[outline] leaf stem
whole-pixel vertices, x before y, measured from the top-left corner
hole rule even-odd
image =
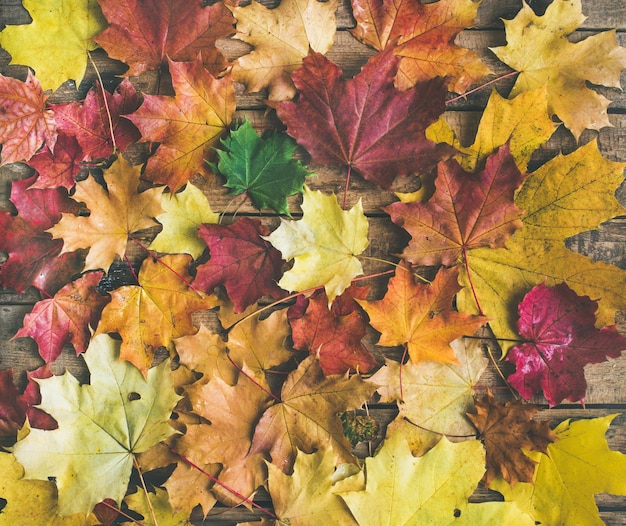
[[[407,422],[416,427],[425,431],[444,436],[446,437],[464,439],[476,438],[477,434],[465,435],[459,435],[444,433],[432,430],[424,427],[412,421],[408,418],[404,417]]]
[[[431,284],[431,281],[430,281],[419,274],[412,271],[404,267],[399,263],[395,263],[391,261],[371,256],[360,255],[357,257],[365,260],[379,262],[410,272],[413,276],[417,278],[424,283]],[[386,274],[386,272],[385,273],[370,275],[361,279],[368,279],[372,277],[377,277]],[[353,280],[359,279],[360,278],[354,278]],[[387,271],[388,272],[392,271]]]
[[[346,180],[344,191],[342,209],[346,211],[347,203],[347,199],[350,181],[351,177],[351,173],[352,169],[351,165],[348,165]]]
[[[277,516],[272,512],[256,503],[251,499],[247,497],[226,485],[217,478],[197,465],[189,459],[184,456],[176,450],[170,447],[169,450],[183,460],[187,464],[206,476],[216,484],[240,498],[245,502],[255,507],[270,517],[276,520],[279,520]]]
[[[118,151],[114,134],[114,129],[111,114],[103,84],[103,81],[98,68],[93,59],[90,51],[87,51],[87,54],[92,65],[94,69],[99,81],[102,94],[103,102],[107,116],[112,147],[114,153]]]
[[[469,284],[478,310],[478,314],[481,316],[484,316],[484,313],[480,305],[473,283],[471,277],[468,260],[467,255],[467,250],[464,244],[462,248],[463,258],[465,268]]]
[[[446,106],[451,103],[466,97],[471,94],[480,90],[492,84],[509,77],[519,74],[519,71],[513,71],[493,79],[479,86],[457,96],[451,99],[445,101]]]
[[[511,385],[508,381],[504,374],[497,363],[490,346],[488,345],[484,345],[487,349],[487,351],[491,361],[496,369],[498,374],[512,394],[515,399],[518,400],[521,398],[515,389]]]
[[[118,508],[110,504],[109,504],[106,500],[99,503],[123,516],[125,518],[138,525],[139,526],[145,526],[143,523],[135,519]]]
[[[247,373],[243,370],[244,369],[232,359],[228,350],[227,349],[226,355],[231,364],[242,374],[247,378],[255,385],[273,399],[278,403],[281,403],[282,401],[270,391],[263,386]]]
[[[141,483],[144,492],[146,497],[147,503],[154,525],[154,526],[158,526],[158,521],[157,521],[154,509],[150,500],[147,488],[141,469],[137,460],[133,454],[133,461],[138,473]]]

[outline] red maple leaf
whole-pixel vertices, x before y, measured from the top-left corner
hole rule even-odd
[[[501,248],[515,230],[522,227],[521,215],[523,211],[516,207],[513,200],[515,191],[523,181],[526,175],[521,173],[517,167],[508,146],[504,146],[488,158],[484,169],[475,174],[465,172],[454,159],[439,164],[435,193],[428,202],[394,203],[384,209],[394,222],[406,230],[413,237],[401,256],[412,263],[423,265],[452,265],[469,249],[481,247]]]
[[[83,275],[78,279],[62,288],[53,298],[43,300],[36,303],[31,313],[27,314],[23,321],[23,327],[19,329],[14,338],[30,336],[38,343],[39,353],[46,363],[56,360],[61,353],[63,346],[70,341],[78,355],[87,349],[91,335],[90,327],[95,329],[105,304],[110,300],[110,296],[101,296],[95,289],[104,274],[103,272],[92,272]]]
[[[282,275],[282,254],[260,236],[269,235],[269,230],[258,221],[250,218],[241,218],[236,223],[226,226],[215,224],[202,224],[199,229],[199,236],[206,242],[210,252],[210,261],[198,267],[194,285],[210,293],[216,286],[223,285],[234,305],[236,314],[242,311],[266,294],[278,298],[286,293],[276,284]]]
[[[65,188],[49,189],[29,189],[36,176],[27,179],[13,182],[11,192],[11,201],[17,209],[17,216],[7,213],[0,213],[0,251],[8,253],[8,258],[0,267],[0,285],[11,288],[20,293],[32,286],[51,294],[70,281],[72,276],[80,272],[84,264],[84,251],[61,254],[64,240],[54,239],[45,231],[60,221],[62,213],[76,214],[80,213],[80,205],[69,198]]]
[[[360,288],[352,286],[335,299],[330,309],[328,307],[328,299],[325,291],[319,291],[308,299],[301,300],[289,309],[289,319],[292,330],[293,345],[297,349],[319,354],[320,365],[325,375],[336,374],[343,374],[350,371],[368,372],[378,364],[361,341],[366,333],[367,323],[361,313],[361,309],[355,301],[352,292],[363,300],[367,292],[367,287]],[[303,313],[302,303],[307,304]]]
[[[373,56],[353,79],[343,79],[341,69],[322,55],[312,52],[305,58],[301,67],[293,73],[292,78],[299,91],[298,100],[273,104],[279,117],[287,126],[287,132],[311,154],[314,163],[328,166],[349,166],[363,177],[384,189],[389,189],[396,176],[430,171],[441,159],[448,157],[453,151],[449,146],[432,142],[426,139],[423,131],[445,111],[445,81],[440,78],[420,83],[403,93],[393,86],[399,60],[390,48]]]
[[[578,296],[565,282],[552,287],[542,284],[535,287],[525,296],[519,307],[518,331],[526,342],[511,349],[505,358],[516,365],[516,370],[507,380],[526,400],[542,391],[552,407],[565,399],[574,402],[583,402],[587,386],[584,374],[584,365],[606,361],[608,357],[617,358],[626,347],[626,338],[618,333],[615,326],[607,326],[600,329],[595,328],[597,302],[586,296]]]
[[[135,111],[140,106],[140,97],[128,79],[124,79],[111,94],[103,90],[99,82],[89,90],[82,105],[75,102],[53,106],[58,130],[62,131],[69,135],[75,136],[83,151],[83,160],[89,160],[109,157],[115,150],[114,145],[122,152],[132,143],[140,138],[140,134],[134,124],[121,116]]]
[[[13,382],[13,375],[11,369],[0,371],[0,436],[14,436],[23,425],[28,417],[30,427],[49,430],[57,428],[57,423],[50,415],[35,406],[41,403],[41,397],[38,384],[32,380],[38,378],[47,378],[53,375],[47,365],[28,373],[28,383],[22,394]]]
[[[38,188],[42,189],[63,187],[69,190],[75,183],[76,176],[82,168],[80,163],[83,158],[83,151],[75,137],[59,132],[53,153],[46,147],[41,149],[28,161],[28,165],[37,171],[39,176],[31,186],[31,189]]]
[[[175,61],[193,61],[201,52],[203,65],[214,74],[221,72],[227,64],[226,60],[215,45],[216,40],[234,33],[234,18],[223,2],[213,2],[204,8],[202,0],[99,0],[100,7],[110,25],[94,39],[111,57],[128,64],[130,68],[126,75],[136,76],[146,71],[157,69],[167,64],[167,57]]]

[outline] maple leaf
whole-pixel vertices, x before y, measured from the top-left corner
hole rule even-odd
[[[549,118],[547,91],[545,87],[534,90],[523,92],[511,99],[502,98],[494,89],[482,114],[473,145],[463,146],[453,130],[443,116],[426,130],[426,137],[436,142],[447,142],[461,153],[455,157],[466,172],[473,172],[483,165],[485,159],[496,152],[499,148],[507,144],[519,170],[525,173],[532,154],[548,140],[559,125]]]
[[[353,13],[358,25],[350,31],[360,41],[380,51],[391,45],[395,46],[395,54],[402,57],[395,83],[398,88],[403,90],[412,87],[418,82],[438,77],[448,77],[448,87],[453,91],[463,92],[472,84],[478,82],[491,71],[483,64],[476,53],[456,45],[454,41],[459,33],[472,25],[481,2],[470,0],[441,0],[437,2],[425,4],[420,1],[362,0],[352,0]]]
[[[300,452],[296,455],[292,475],[287,475],[279,468],[272,464],[268,464],[268,487],[275,513],[278,518],[277,524],[285,523],[295,526],[317,526],[322,523],[332,526],[356,526],[356,522],[342,499],[333,493],[333,476],[335,469],[335,457],[331,449],[321,449],[308,455]]]
[[[100,313],[110,298],[101,295],[96,292],[96,287],[103,275],[102,271],[85,274],[78,279],[67,285],[57,292],[53,298],[45,299],[36,303],[32,311],[24,317],[22,326],[13,338],[30,336],[37,342],[40,355],[46,363],[52,362],[60,356],[63,346],[70,341],[73,345],[77,355],[86,350],[92,331],[96,326],[100,318]]]
[[[38,79],[29,71],[25,82],[12,78],[0,75],[0,141],[2,148],[0,166],[9,163],[21,161],[28,161],[37,151],[44,142],[52,151],[57,140],[57,131],[53,111],[47,108],[46,101],[48,96],[44,94]]]
[[[626,50],[617,44],[615,31],[607,31],[591,36],[580,42],[572,43],[568,38],[586,18],[582,13],[581,0],[556,0],[549,5],[543,16],[537,16],[529,5],[524,2],[520,11],[514,19],[504,21],[508,45],[491,49],[499,59],[520,73],[510,96],[545,85],[548,89],[549,113],[557,115],[578,140],[585,128],[597,130],[611,125],[606,112],[610,101],[587,86],[588,82],[599,85],[620,88],[620,73],[626,66]]]
[[[603,417],[572,422],[568,419],[558,425],[554,430],[557,441],[548,445],[547,455],[537,452],[527,453],[537,464],[533,483],[519,482],[512,489],[503,479],[495,479],[491,484],[490,488],[502,493],[507,501],[517,502],[518,506],[540,523],[562,526],[574,524],[603,525],[595,500],[595,494],[608,493],[619,495],[626,495],[626,481],[623,474],[626,469],[626,455],[610,449],[604,436],[616,414]]]
[[[306,453],[324,447],[332,447],[338,462],[353,462],[352,447],[344,435],[341,421],[337,415],[348,410],[357,409],[373,394],[375,387],[364,382],[358,374],[349,378],[339,375],[325,376],[315,356],[308,356],[287,378],[281,390],[281,402],[273,405],[264,412],[255,429],[250,453],[270,453],[273,463],[285,472],[289,472],[297,449]]]
[[[167,420],[178,398],[171,385],[169,359],[148,372],[145,381],[139,371],[127,363],[118,361],[119,343],[104,334],[93,338],[84,357],[91,374],[91,384],[82,385],[69,373],[39,381],[42,398],[40,408],[51,414],[60,425],[56,430],[48,431],[34,429],[14,446],[15,457],[25,468],[26,478],[47,480],[54,476],[58,490],[59,514],[89,513],[94,505],[106,498],[111,498],[119,504],[126,492],[133,464],[133,455],[144,451],[174,433]]]
[[[513,201],[515,192],[525,177],[517,168],[506,145],[488,158],[484,169],[476,174],[466,173],[455,160],[439,163],[435,194],[425,203],[394,203],[384,209],[391,217],[392,221],[406,230],[412,237],[408,247],[403,251],[402,256],[405,260],[422,265],[453,265],[471,249],[482,247],[503,247],[505,242],[522,224],[520,217],[523,211],[516,207]]]
[[[220,215],[213,212],[203,192],[195,185],[187,183],[184,190],[173,194],[164,192],[161,197],[161,207],[165,212],[155,218],[163,225],[162,231],[158,233],[148,248],[156,251],[172,253],[188,253],[196,260],[204,251],[206,244],[198,235],[198,229],[204,223],[217,223]]]
[[[323,290],[308,299],[308,304],[302,316],[294,317],[290,308],[290,324],[292,328],[293,345],[297,349],[310,352],[319,356],[320,365],[325,375],[340,374],[357,371],[365,374],[370,371],[378,364],[362,342],[366,332],[367,324],[360,312],[355,307],[345,315],[335,313],[334,305],[341,296],[337,297],[329,309],[328,298]],[[348,289],[341,295],[347,295]]]
[[[144,95],[144,100],[140,108],[127,117],[139,128],[144,140],[160,143],[155,155],[149,157],[144,176],[149,180],[167,185],[174,193],[192,178],[193,174],[210,175],[205,160],[210,157],[211,149],[217,142],[224,129],[229,125],[235,110],[235,100],[234,89],[230,75],[217,79],[205,69],[199,55],[194,62],[177,62],[169,61],[169,68],[175,93],[174,97],[154,95]]]
[[[418,524],[440,525],[511,524],[529,526],[534,524],[531,518],[522,513],[514,504],[493,502],[478,504],[467,502],[483,475],[485,454],[480,442],[475,440],[453,443],[444,437],[428,452],[421,457],[413,457],[405,439],[400,433],[387,437],[382,447],[374,457],[365,459],[366,485],[364,490],[339,493],[360,525],[365,526],[383,525],[406,526]]]
[[[33,371],[28,373],[28,382],[22,394],[13,382],[12,368],[0,371],[0,437],[14,437],[19,429],[23,427],[27,418],[30,427],[41,429],[54,429],[57,425],[56,421],[48,414],[36,406],[41,403],[41,397],[39,387],[34,379],[50,377],[52,373],[47,366],[43,366]]]
[[[124,502],[127,504],[128,508],[142,515],[141,523],[145,526],[185,526],[193,524],[187,518],[185,514],[174,512],[170,504],[167,491],[159,487],[155,487],[153,492],[146,492],[139,489],[135,492],[128,495],[124,498]]]
[[[335,14],[338,4],[337,0],[321,2],[317,0],[281,0],[280,4],[272,10],[255,0],[245,7],[228,6],[237,20],[235,37],[253,46],[254,50],[238,59],[233,68],[233,81],[244,83],[247,92],[254,92],[268,87],[270,100],[284,100],[293,98],[295,91],[290,74],[300,66],[310,49],[321,54],[326,53],[332,45],[336,29]]]
[[[178,62],[194,60],[200,53],[203,65],[216,76],[226,65],[226,61],[215,45],[218,39],[232,34],[234,20],[224,3],[218,2],[206,6],[199,0],[190,1],[182,0],[152,0],[146,1],[130,0],[114,1],[100,0],[102,11],[110,25],[93,39],[106,50],[108,55],[131,66],[126,75],[137,76],[149,70],[161,68],[167,65],[167,58]]]
[[[266,294],[278,298],[284,295],[284,291],[276,283],[282,275],[282,260],[280,252],[261,236],[269,235],[269,230],[256,219],[248,218],[241,218],[231,225],[219,225],[205,224],[201,225],[198,232],[199,236],[209,246],[210,258],[208,262],[198,266],[194,285],[210,292],[218,285],[223,285],[234,304],[236,313],[241,312]]]
[[[550,287],[540,284],[528,292],[519,306],[518,332],[525,339],[523,343],[512,348],[505,358],[516,365],[516,372],[509,376],[509,382],[526,400],[542,390],[552,407],[565,399],[574,402],[583,401],[587,386],[584,375],[584,366],[591,363],[601,363],[609,357],[618,358],[626,347],[626,338],[617,332],[616,325],[596,329],[595,322],[598,303],[587,296],[579,296],[564,283]]]
[[[249,121],[245,120],[242,125],[230,132],[228,136],[220,141],[223,148],[217,150],[219,161],[215,167],[226,179],[225,187],[232,189],[231,194],[237,195],[246,192],[256,209],[271,208],[280,214],[290,215],[287,201],[287,197],[301,192],[306,176],[310,175],[304,165],[298,160],[292,158],[296,145],[290,137],[285,134],[275,132],[264,138],[260,138]]]
[[[262,453],[249,451],[255,426],[265,409],[269,407],[272,401],[264,377],[255,373],[244,364],[235,385],[229,385],[217,376],[207,383],[200,382],[184,388],[194,412],[212,423],[187,426],[187,432],[176,441],[176,450],[197,464],[221,463],[223,467],[219,474],[219,480],[226,486],[247,497],[252,495],[264,483],[266,472],[264,461],[266,457]],[[228,504],[240,503],[239,497],[220,486],[214,486],[213,491],[220,500]]]
[[[623,170],[626,164],[609,161],[602,156],[594,140],[568,155],[559,155],[529,175],[515,197],[515,206],[526,211],[522,217],[523,227],[507,240],[505,248],[479,248],[468,251],[469,281],[464,267],[461,271],[460,280],[464,287],[457,296],[457,306],[463,312],[477,312],[476,297],[480,304],[480,311],[490,318],[490,326],[498,338],[517,339],[515,312],[518,304],[532,286],[545,282],[548,287],[564,281],[577,293],[599,299],[598,326],[613,324],[615,311],[626,309],[626,297],[623,293],[626,273],[617,267],[601,262],[594,262],[585,256],[571,252],[564,246],[564,240],[583,231],[597,228],[604,221],[625,212],[613,194],[623,180]],[[471,280],[473,292],[468,287]]]
[[[487,469],[483,481],[487,487],[494,478],[500,476],[514,487],[517,482],[527,482],[532,483],[536,464],[523,450],[547,453],[548,445],[558,439],[546,422],[537,422],[532,419],[539,409],[536,405],[524,403],[520,400],[510,401],[503,405],[498,402],[488,389],[488,393],[475,403],[476,414],[468,412],[467,416],[476,427],[485,445]]]
[[[98,47],[91,39],[103,29],[106,24],[99,6],[97,0],[71,0],[60,2],[53,0],[24,0],[23,5],[33,19],[30,24],[5,27],[0,33],[0,45],[12,55],[12,63],[27,65],[33,68],[44,89],[55,90],[68,79],[75,79],[77,86],[81,82],[87,65],[88,53]]]
[[[74,186],[76,177],[82,168],[80,163],[83,158],[83,152],[76,138],[59,132],[53,153],[46,147],[42,148],[28,161],[28,165],[38,172],[38,177],[30,188],[39,188],[41,189],[63,187],[69,190]]]
[[[265,238],[280,251],[285,260],[295,259],[293,267],[285,273],[277,285],[289,291],[303,291],[323,285],[330,303],[348,287],[355,276],[362,274],[362,265],[356,257],[366,249],[369,243],[367,237],[369,224],[360,201],[348,211],[341,209],[334,194],[326,195],[319,191],[312,191],[305,184],[301,208],[304,215],[300,221],[294,221],[281,219],[281,226]]]
[[[228,327],[228,341],[226,345],[231,359],[241,367],[244,363],[255,372],[264,372],[289,360],[293,357],[293,352],[286,348],[286,340],[290,333],[290,328],[287,319],[287,313],[285,309],[272,312],[268,317],[262,319],[257,316],[250,317],[244,321],[240,321],[254,313],[257,307],[253,305],[239,315],[234,313],[231,306],[223,305],[220,309],[220,319],[223,325]]]
[[[75,136],[84,154],[82,160],[90,160],[100,158],[107,158],[114,153],[116,148],[123,153],[129,145],[140,138],[140,134],[136,127],[127,119],[121,116],[133,112],[140,106],[140,99],[138,94],[128,79],[124,79],[111,94],[103,89],[100,83],[96,83],[88,92],[82,105],[74,102],[53,106],[55,119],[58,129],[68,135]]]
[[[187,255],[166,255],[158,260],[147,259],[143,262],[138,275],[138,285],[123,286],[111,292],[111,302],[104,308],[96,333],[119,333],[122,337],[122,342],[120,359],[131,361],[145,376],[152,362],[155,351],[161,346],[173,350],[173,339],[196,333],[198,329],[192,324],[191,315],[195,311],[212,308],[216,305],[216,299],[206,295],[189,287],[190,277],[187,270],[192,258]]]
[[[48,229],[55,239],[63,239],[63,253],[89,247],[89,252],[86,258],[84,270],[99,269],[108,270],[116,256],[124,257],[128,241],[135,232],[155,226],[156,222],[153,218],[161,212],[158,196],[163,191],[159,188],[151,188],[139,193],[138,189],[141,167],[131,167],[121,155],[105,172],[106,189],[90,177],[76,184],[76,190],[73,196],[75,200],[85,203],[90,211],[90,215],[85,217],[65,213],[60,221],[53,227]]]
[[[0,213],[0,251],[8,253],[8,259],[0,265],[0,284],[5,287],[9,287],[22,294],[30,285],[52,294],[68,282],[74,274],[79,272],[83,264],[84,253],[61,254],[63,242],[55,240],[45,231],[60,221],[63,213],[78,213],[80,208],[77,203],[69,198],[65,188],[51,189],[29,189],[36,176],[26,179],[13,182],[11,188],[11,201],[17,210],[17,216],[7,213]]]
[[[425,130],[445,110],[443,82],[441,78],[421,83],[403,93],[393,87],[393,80],[399,59],[389,49],[373,56],[355,78],[344,80],[340,68],[321,55],[312,52],[293,75],[294,83],[300,91],[297,101],[272,104],[281,120],[287,127],[287,132],[310,153],[313,163],[328,166],[347,166],[369,181],[387,190],[397,176],[429,171],[441,159],[448,157],[454,151],[447,145],[433,143],[425,138]]]
[[[474,386],[489,363],[481,347],[480,340],[457,340],[452,343],[458,363],[445,363],[426,361],[417,363],[409,362],[401,366],[398,362],[387,360],[386,365],[374,374],[369,381],[377,384],[382,403],[398,402],[399,416],[424,429],[440,434],[462,436],[473,435],[475,432],[466,415],[473,407]]]
[[[466,334],[472,334],[488,320],[482,317],[458,313],[452,309],[453,298],[460,288],[457,282],[458,269],[440,269],[432,283],[416,283],[412,271],[403,263],[389,282],[387,291],[383,299],[374,301],[358,300],[360,304],[369,316],[371,325],[381,333],[379,345],[387,346],[406,345],[410,357],[413,362],[428,360],[453,363],[457,361],[450,345],[452,341]]]

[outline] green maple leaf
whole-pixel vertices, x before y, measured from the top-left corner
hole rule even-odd
[[[57,420],[59,427],[51,431],[32,429],[29,435],[15,444],[14,455],[25,468],[25,478],[45,480],[53,477],[57,484],[59,514],[89,513],[96,504],[107,498],[112,498],[119,504],[126,492],[133,465],[133,455],[147,450],[175,432],[168,424],[168,418],[179,397],[175,394],[170,377],[169,360],[150,370],[145,381],[140,371],[127,362],[119,362],[119,343],[104,334],[94,338],[84,356],[91,375],[91,385],[80,385],[77,379],[69,373],[39,381],[42,398],[41,408]]]
[[[609,415],[601,418],[572,422],[568,419],[557,426],[553,431],[559,439],[547,447],[547,455],[537,452],[527,452],[528,457],[539,463],[536,468],[533,483],[519,482],[512,488],[502,478],[496,479],[490,484],[490,488],[501,492],[507,501],[514,501],[525,511],[542,524],[553,526],[578,524],[591,525],[601,525],[605,523],[599,518],[594,495],[603,492],[619,495],[626,495],[626,455],[619,452],[610,450],[604,436],[611,422],[618,415]]]
[[[31,24],[6,27],[0,34],[0,45],[11,54],[13,63],[28,65],[33,68],[44,90],[50,89],[55,90],[68,79],[75,79],[77,86],[82,79],[87,65],[89,51],[94,50],[97,46],[91,39],[106,27],[106,22],[96,0],[24,0],[23,5],[29,12],[33,20]]]
[[[484,473],[485,453],[481,443],[475,440],[452,443],[444,437],[428,452],[421,457],[414,457],[404,436],[398,432],[388,437],[375,457],[366,459],[366,486],[364,490],[339,493],[361,526],[393,526],[428,525],[433,526],[489,524],[514,524],[518,526],[530,526],[535,522],[510,503],[492,502],[480,504],[469,504],[468,500]]]
[[[232,189],[231,194],[238,195],[246,191],[256,209],[271,208],[281,214],[290,215],[286,198],[302,191],[305,179],[309,174],[300,161],[292,158],[297,144],[285,133],[272,133],[266,138],[260,138],[249,121],[244,119],[243,124],[229,134],[226,138],[221,140],[223,150],[217,150],[219,161],[214,168],[226,178],[226,187]]]

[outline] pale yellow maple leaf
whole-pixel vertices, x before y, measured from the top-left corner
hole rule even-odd
[[[198,229],[201,224],[214,224],[218,222],[219,214],[213,212],[205,195],[197,186],[188,182],[184,190],[175,194],[164,192],[161,197],[161,203],[164,213],[156,217],[163,227],[162,231],[156,236],[148,248],[159,252],[176,253],[188,253],[196,260],[203,252],[206,246],[202,238],[198,236]]]
[[[103,16],[97,0],[24,0],[23,5],[28,11],[33,21],[29,24],[5,27],[0,33],[0,45],[11,54],[13,63],[26,65],[33,68],[44,90],[55,90],[68,79],[74,79],[78,86],[84,75],[88,60],[88,52],[99,47],[91,39],[106,27],[106,21]]]
[[[64,243],[62,253],[75,251],[82,248],[90,248],[83,270],[100,269],[108,270],[116,256],[124,257],[128,241],[135,232],[158,225],[153,218],[161,212],[160,200],[161,188],[152,188],[138,193],[141,166],[131,167],[121,155],[103,174],[107,185],[107,191],[91,177],[77,183],[74,199],[86,204],[90,211],[90,216],[77,216],[64,213],[61,220],[46,232],[52,233],[53,238],[63,239]]]
[[[508,45],[491,49],[499,59],[520,73],[510,96],[546,85],[548,89],[549,112],[558,116],[577,139],[586,128],[597,130],[611,125],[607,113],[609,100],[588,87],[587,82],[619,89],[621,72],[626,66],[626,49],[617,44],[615,30],[600,33],[573,44],[567,37],[575,31],[586,18],[582,13],[581,0],[554,0],[547,8],[544,15],[538,17],[526,2],[513,20],[504,20]]]
[[[547,446],[547,455],[539,452],[526,452],[537,463],[533,483],[519,482],[512,488],[501,478],[496,479],[490,484],[490,488],[502,493],[507,501],[517,502],[518,506],[540,523],[552,526],[568,526],[576,524],[595,526],[603,525],[594,496],[600,493],[608,493],[618,495],[626,495],[626,455],[618,451],[611,450],[606,441],[605,435],[612,421],[618,415],[610,415],[599,418],[572,422],[568,419],[558,425],[553,431],[559,439]]]
[[[227,5],[237,20],[235,37],[252,45],[255,49],[237,60],[233,68],[233,80],[245,84],[247,92],[255,92],[267,87],[269,91],[269,99],[278,101],[292,98],[296,91],[289,73],[298,68],[311,49],[322,54],[326,53],[332,45],[336,29],[335,14],[338,4],[337,0],[320,1],[316,0],[282,0],[277,8],[269,9],[262,4],[253,0],[250,5],[243,7],[232,7]]]
[[[302,291],[324,285],[330,303],[350,285],[352,279],[363,272],[361,263],[356,257],[366,249],[369,243],[367,237],[369,225],[360,200],[354,207],[346,211],[341,209],[334,194],[325,196],[321,191],[313,191],[304,185],[302,209],[303,217],[298,221],[281,219],[281,226],[265,238],[282,253],[284,259],[289,260],[294,259],[294,266],[284,274],[278,284],[283,289],[291,291]]]

